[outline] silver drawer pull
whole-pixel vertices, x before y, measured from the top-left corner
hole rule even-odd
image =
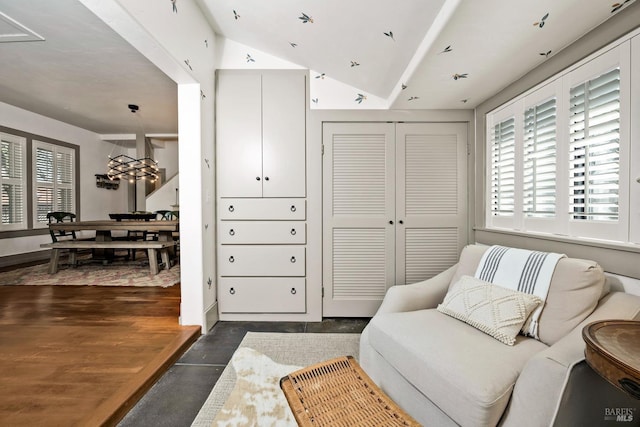
[[[290,260],[292,262],[290,263],[295,263],[296,261],[296,257],[294,256],[292,256]]]
[[[234,288],[232,286],[229,290],[229,293],[232,295],[234,295],[236,292]]]
[[[234,256],[230,256],[229,258],[229,262],[231,263],[235,262],[235,260]]]
[[[297,292],[295,288],[291,288],[291,294],[295,295]]]
[[[229,212],[234,212],[235,209],[233,205],[230,205],[228,208]]]
[[[230,229],[229,231],[229,235],[233,236],[235,235],[235,231],[234,229]]]
[[[293,212],[296,212],[297,209],[295,205],[292,205],[290,209],[292,213]]]
[[[292,236],[293,235],[295,236],[297,233],[296,229],[294,228],[292,228],[290,232]]]

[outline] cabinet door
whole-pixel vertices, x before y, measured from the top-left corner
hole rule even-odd
[[[220,197],[262,197],[262,143],[261,78],[259,74],[248,74],[219,73],[218,78],[216,118],[217,126],[217,153],[218,193]]]
[[[272,73],[264,73],[262,78],[263,120],[263,197],[305,197],[306,183],[305,171],[306,167],[306,74],[299,72],[285,72],[280,71]]]

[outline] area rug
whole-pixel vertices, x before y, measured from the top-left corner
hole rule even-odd
[[[62,265],[56,274],[48,274],[48,264],[41,264],[0,273],[0,285],[66,285],[77,286],[81,285],[96,286],[143,286],[169,287],[180,282],[180,265],[175,265],[169,270],[162,270],[156,275],[151,275],[148,263],[137,262],[115,262],[111,264],[104,265],[100,263],[82,263],[74,268],[67,265]]]
[[[254,426],[293,427],[297,425],[289,411],[286,400],[279,387],[279,378],[302,367],[343,355],[351,355],[358,359],[360,334],[262,333],[248,332],[193,422],[191,427]]]

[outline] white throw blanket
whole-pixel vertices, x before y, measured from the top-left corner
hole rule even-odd
[[[476,278],[507,288],[540,297],[543,302],[531,315],[522,329],[523,333],[538,339],[538,321],[546,299],[551,281],[557,262],[567,256],[562,254],[532,251],[522,249],[499,246],[491,246],[483,255],[475,274]]]

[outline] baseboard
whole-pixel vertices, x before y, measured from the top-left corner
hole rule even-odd
[[[6,267],[21,264],[29,263],[37,261],[48,260],[50,257],[50,250],[43,250],[41,251],[37,251],[0,257],[0,267]]]
[[[219,321],[218,306],[217,300],[214,304],[205,311],[205,325],[203,325],[203,334],[205,334]]]

